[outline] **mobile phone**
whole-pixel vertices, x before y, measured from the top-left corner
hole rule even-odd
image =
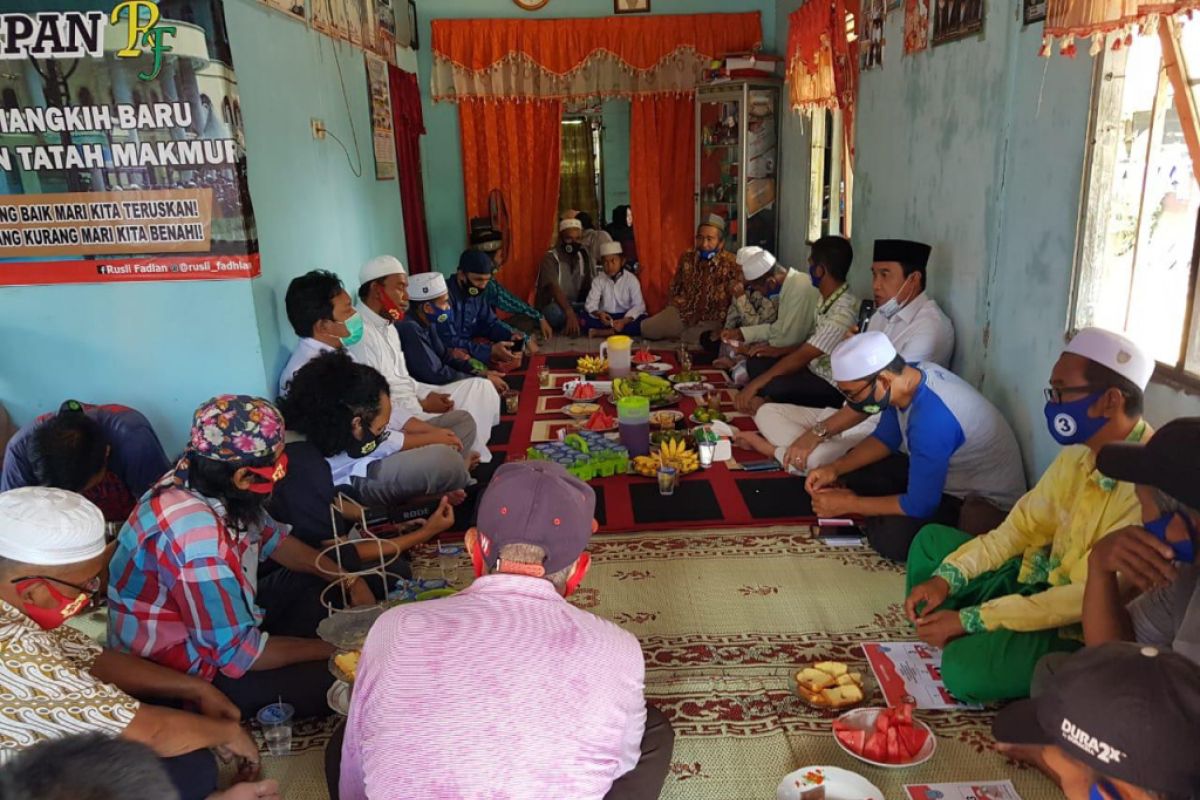
[[[517,340],[513,340],[509,343],[511,344],[510,351],[514,353],[520,352],[524,349],[528,336],[528,335]]]
[[[876,309],[875,302],[871,299],[866,299],[861,302],[856,325],[860,333],[865,332],[872,316]]]
[[[783,467],[774,459],[769,460],[746,462],[741,463],[743,468],[746,472],[769,471],[779,470]]]

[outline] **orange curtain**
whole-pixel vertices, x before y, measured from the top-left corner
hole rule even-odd
[[[499,103],[465,98],[458,104],[463,159],[465,195],[468,218],[488,215],[488,194],[496,188],[504,194],[511,223],[508,261],[501,276],[505,287],[518,297],[526,298],[534,287],[537,267],[556,230],[560,169],[562,103],[558,101],[530,101],[518,103]]]
[[[842,110],[847,154],[853,153],[853,119],[857,96],[859,54],[858,37],[851,37],[860,20],[860,0],[808,0],[789,16],[787,75],[790,103],[796,111],[823,108]]]
[[[1048,0],[1045,27],[1045,39],[1042,54],[1048,56],[1051,51],[1050,45],[1055,38],[1060,39],[1061,53],[1070,56],[1076,55],[1075,38],[1092,37],[1091,51],[1094,55],[1104,47],[1106,39],[1111,35],[1113,50],[1132,43],[1134,28],[1156,26],[1159,16],[1187,13],[1200,8],[1200,0]]]
[[[652,314],[661,310],[666,303],[669,284],[673,277],[679,255],[691,245],[694,229],[695,153],[695,99],[693,93],[682,96],[658,96],[633,99],[630,129],[630,194],[641,270],[639,276],[647,307]]]

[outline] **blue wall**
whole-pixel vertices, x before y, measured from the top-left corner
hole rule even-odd
[[[432,56],[430,45],[432,19],[492,18],[563,18],[611,16],[613,6],[611,0],[553,0],[537,12],[526,12],[506,0],[422,0],[418,5],[420,50],[418,58],[427,134],[422,143],[428,225],[434,266],[446,272],[452,271],[465,242],[466,218],[457,110],[449,103],[432,104],[429,97]],[[762,15],[763,41],[767,50],[776,37],[774,0],[739,0],[735,4],[723,0],[654,0],[651,12],[655,14],[726,13],[759,11]],[[627,164],[627,136],[623,136],[625,151],[623,162]],[[616,135],[611,135],[612,147],[619,148]],[[614,161],[623,163],[619,153]]]

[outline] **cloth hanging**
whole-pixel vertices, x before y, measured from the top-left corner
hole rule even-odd
[[[521,299],[529,297],[534,286],[538,263],[556,234],[560,171],[562,103],[558,101],[531,101],[516,103],[497,103],[464,97],[459,103],[459,111],[467,218],[489,216],[488,197],[491,190],[498,189],[504,194],[511,222],[508,260],[500,277],[506,289]]]
[[[847,145],[853,142],[853,118],[857,95],[859,51],[857,35],[852,41],[850,34],[855,31],[861,18],[858,0],[808,0],[789,16],[787,78],[791,107],[796,110],[842,109]]]
[[[682,96],[660,96],[636,98],[632,101],[630,132],[630,191],[637,229],[645,234],[638,237],[639,278],[647,307],[653,314],[666,305],[668,289],[680,255],[691,246],[694,231],[695,133],[695,94]]]
[[[696,86],[709,62],[728,53],[756,50],[762,43],[761,13],[750,13],[530,20],[506,19],[436,20],[432,22],[433,61],[432,96],[435,101],[457,101],[467,97],[498,99],[628,97],[644,94],[688,92]]]
[[[407,267],[410,273],[428,272],[431,268],[430,249],[427,226],[420,152],[420,138],[425,132],[417,76],[389,64],[388,70],[394,134],[407,254]]]
[[[597,224],[604,220],[599,220],[599,208],[596,188],[595,167],[591,126],[585,120],[577,124],[566,124],[562,125],[561,184],[561,195],[559,201],[559,212],[571,209],[588,213]]]
[[[1113,50],[1131,44],[1135,28],[1153,33],[1161,16],[1187,13],[1200,8],[1200,0],[1048,0],[1042,56],[1050,56],[1053,40],[1059,39],[1061,53],[1070,57],[1076,54],[1075,38],[1092,37],[1091,52],[1096,54],[1111,40]]]

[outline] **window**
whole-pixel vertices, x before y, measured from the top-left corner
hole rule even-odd
[[[1200,22],[1163,19],[1161,32],[1135,38],[1131,47],[1106,51],[1098,68],[1077,255],[1072,329],[1093,325],[1125,332],[1160,361],[1160,371],[1179,379],[1200,380],[1200,324],[1197,320],[1195,248],[1200,197],[1196,167],[1200,162],[1200,129],[1195,112],[1200,65]],[[1176,87],[1184,89],[1183,96],[1176,97]]]
[[[808,119],[811,127],[810,148],[810,190],[807,240],[813,241],[825,235],[849,235],[847,212],[848,193],[844,173],[844,141],[842,115],[841,111],[820,109],[808,112]]]

